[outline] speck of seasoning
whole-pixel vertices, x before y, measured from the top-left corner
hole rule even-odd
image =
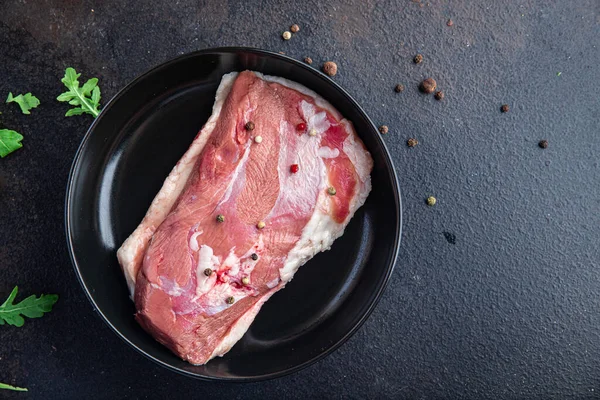
[[[336,63],[331,61],[326,61],[328,62],[325,62],[322,68],[323,72],[327,75],[331,77],[335,76],[337,72],[337,65]]]
[[[405,87],[405,86],[401,84],[397,84],[394,89],[396,93],[399,93],[404,91]]]
[[[204,274],[207,276],[211,276],[213,272],[213,270],[209,268],[207,268],[204,270]]]
[[[502,113],[506,113],[509,112],[510,108],[508,104],[505,104],[501,106],[501,111]]]
[[[258,255],[256,253],[252,253],[251,255],[251,259],[255,261],[258,260]]]
[[[330,186],[327,190],[328,194],[332,196],[336,195],[337,191],[336,190],[333,186]]]
[[[255,129],[255,125],[252,121],[248,121],[245,125],[245,129],[249,131],[251,131]]]
[[[311,136],[316,136],[317,134],[317,133],[316,129],[313,128],[309,130],[308,134]]]
[[[267,224],[263,221],[259,221],[256,226],[259,229],[263,229],[266,225]]]
[[[456,243],[456,235],[450,232],[444,231],[443,234],[445,238],[450,244],[455,245]]]
[[[216,221],[220,223],[222,223],[226,220],[225,219],[224,215],[220,214],[219,213],[216,217]]]
[[[546,149],[548,146],[548,141],[546,140],[541,140],[538,144],[539,147],[543,149]]]
[[[260,144],[263,140],[262,136],[259,135],[255,137],[254,140],[255,143]]]
[[[292,36],[291,32],[287,31],[285,31],[284,33],[283,31],[282,38],[285,40],[290,40]]]
[[[417,54],[414,58],[413,60],[415,64],[420,64],[423,60],[423,56],[421,54]]]
[[[245,276],[246,277],[243,277],[241,281],[243,285],[247,285],[251,282],[250,281],[249,277]]]
[[[388,126],[384,125],[383,125],[379,127],[379,132],[382,134],[386,134],[390,131],[389,130]]]
[[[436,100],[440,101],[443,100],[445,95],[444,94],[442,91],[437,91],[434,96]]]
[[[296,33],[300,31],[300,27],[296,24],[294,24],[290,27],[290,31],[293,33]]]
[[[435,90],[437,85],[436,81],[432,78],[426,78],[420,85],[420,90],[424,93],[433,93]]]
[[[414,146],[418,145],[418,140],[414,138],[409,138],[407,141],[408,148],[409,147],[416,147]]]
[[[296,173],[299,171],[299,167],[298,164],[292,164],[290,167],[290,172],[295,174]]]
[[[226,300],[226,303],[231,305],[232,304],[235,302],[235,298],[233,296],[229,296]]]
[[[435,197],[431,196],[429,197],[428,197],[426,201],[428,206],[434,206],[436,204],[437,200]]]
[[[562,73],[563,72],[558,72],[557,75],[558,76],[560,77]]]
[[[309,57],[305,57],[304,60],[304,62],[310,65],[311,63],[312,65],[313,60]]]
[[[301,123],[297,124],[296,128],[298,131],[302,131],[306,130],[306,124],[304,123]]]
[[[453,25],[453,21],[450,19],[449,18],[446,24],[448,27],[452,27]]]

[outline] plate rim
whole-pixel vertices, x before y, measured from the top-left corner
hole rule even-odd
[[[366,112],[352,96],[343,88],[329,77],[319,70],[289,56],[271,51],[252,47],[232,46],[201,49],[178,56],[156,65],[132,80],[115,94],[104,106],[99,114],[94,120],[84,135],[75,154],[68,176],[65,200],[65,229],[67,245],[70,258],[78,280],[95,311],[114,333],[139,353],[161,366],[169,370],[185,376],[205,381],[232,382],[258,382],[282,377],[302,370],[327,357],[350,339],[362,326],[370,316],[380,301],[383,294],[388,285],[397,262],[401,243],[403,214],[400,188],[397,173],[389,149],[379,134],[375,134],[376,139],[382,148],[386,166],[391,179],[398,219],[396,225],[392,258],[387,266],[383,281],[372,295],[373,299],[366,310],[355,325],[344,334],[341,338],[317,355],[295,366],[271,373],[249,377],[218,377],[207,375],[202,375],[181,369],[162,361],[140,348],[119,331],[102,311],[94,299],[81,274],[79,265],[75,257],[75,252],[72,237],[72,229],[70,221],[72,198],[75,192],[74,178],[81,169],[81,162],[83,153],[95,127],[116,101],[122,97],[140,81],[162,69],[190,58],[213,53],[220,53],[235,54],[241,52],[252,53],[282,59],[309,71],[325,80],[331,86],[347,98],[354,107],[371,126],[375,133],[378,129]]]

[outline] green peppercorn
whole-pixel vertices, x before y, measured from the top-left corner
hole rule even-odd
[[[250,281],[249,277],[245,276],[247,277],[243,277],[242,280],[241,279],[243,285],[247,285],[251,282]]]
[[[211,276],[213,272],[213,270],[209,268],[207,268],[204,270],[204,274],[207,276]]]
[[[217,214],[216,220],[217,222],[222,223],[226,220],[225,219],[224,215],[220,214],[218,216]]]
[[[427,198],[427,205],[432,206],[434,206],[435,205],[437,201],[435,197],[431,196]]]
[[[336,195],[337,192],[336,189],[332,186],[327,189],[328,194],[332,196]]]
[[[233,304],[235,302],[235,298],[232,296],[231,296],[227,298],[226,301],[227,304]]]

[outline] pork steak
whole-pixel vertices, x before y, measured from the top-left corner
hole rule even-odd
[[[194,364],[203,364],[215,357],[224,355],[245,333],[263,304],[293,277],[298,268],[319,252],[329,249],[335,239],[339,237],[355,212],[365,201],[371,189],[370,177],[373,161],[350,122],[316,93],[292,81],[248,71],[224,75],[218,89],[212,115],[167,178],[139,226],[123,244],[117,254],[137,310],[136,319],[145,330],[183,359]]]

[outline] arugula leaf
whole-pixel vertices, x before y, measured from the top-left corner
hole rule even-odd
[[[78,79],[81,74],[76,73],[75,69],[70,67],[65,70],[65,76],[61,81],[69,90],[58,96],[56,100],[63,102],[68,102],[71,106],[78,106],[67,111],[66,116],[80,115],[86,113],[97,117],[100,111],[98,109],[101,96],[100,88],[97,86],[98,78],[90,78],[80,89]]]
[[[17,391],[21,391],[25,392],[29,390],[26,388],[17,387],[9,385],[4,383],[0,383],[0,389],[3,389]]]
[[[21,315],[31,318],[37,318],[42,317],[44,313],[51,311],[52,307],[58,299],[58,295],[53,294],[49,295],[42,295],[37,298],[34,294],[28,297],[16,304],[12,304],[18,292],[18,288],[16,285],[8,298],[0,307],[0,325],[4,325],[5,323],[19,327],[23,326],[25,320]]]
[[[21,94],[15,97],[14,98],[10,91],[7,99],[5,103],[15,102],[19,105],[23,114],[30,114],[29,110],[37,107],[40,103],[39,99],[30,93],[24,94],[26,95]]]
[[[0,157],[3,158],[9,154],[15,151],[23,146],[21,141],[24,137],[17,132],[12,130],[4,129],[0,129]]]

